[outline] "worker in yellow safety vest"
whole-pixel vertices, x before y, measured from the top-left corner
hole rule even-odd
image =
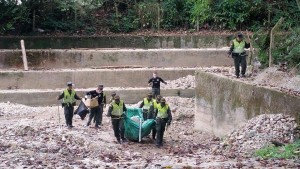
[[[247,65],[246,59],[247,55],[245,51],[245,48],[249,48],[250,47],[250,43],[247,43],[247,42],[243,40],[243,35],[242,33],[238,33],[236,38],[232,41],[231,40],[231,44],[229,52],[228,53],[230,57],[231,55],[234,61],[235,70],[235,74],[238,79],[240,76],[240,64],[241,66],[241,77],[247,77],[245,76]]]
[[[157,110],[157,106],[160,102],[162,97],[159,95],[157,95],[156,99],[153,100],[153,103],[150,107],[147,119],[155,119],[155,114]],[[155,140],[156,134],[156,127],[155,125],[152,129],[152,139]]]
[[[151,105],[153,105],[152,93],[150,93],[147,95],[148,96],[144,98],[139,107],[140,108],[144,109],[143,110],[143,119],[146,120],[147,120],[148,115],[149,111]]]
[[[160,103],[157,104],[156,115],[155,113],[156,121],[156,145],[159,149],[163,144],[163,138],[164,132],[166,128],[166,124],[168,126],[170,125],[172,120],[172,116],[169,105],[167,104],[165,98],[162,98],[160,102]]]
[[[64,108],[64,113],[66,122],[66,126],[69,128],[75,127],[72,124],[72,120],[74,112],[74,107],[76,104],[76,100],[80,100],[82,99],[78,96],[73,88],[73,84],[72,82],[68,82],[67,84],[67,88],[58,96],[57,95],[57,100],[63,99],[63,101],[62,105]]]
[[[111,117],[112,127],[114,131],[114,134],[117,140],[117,142],[121,144],[121,140],[123,142],[127,142],[126,138],[124,136],[125,133],[124,122],[123,120],[125,115],[124,112],[128,111],[127,110],[123,100],[120,100],[120,98],[117,94],[114,98],[114,101],[110,104],[107,115],[109,117]]]

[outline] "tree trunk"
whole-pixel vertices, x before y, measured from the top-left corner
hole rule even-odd
[[[118,18],[119,18],[118,5],[116,1],[114,1],[114,5],[117,19],[116,23],[117,21],[117,25],[119,20]]]
[[[75,5],[75,7],[74,11],[75,9],[74,13],[75,17],[74,15],[75,23],[75,28],[77,28],[77,7]]]
[[[158,7],[157,20],[157,28],[159,32],[160,29],[160,2],[158,2]]]
[[[274,32],[277,27],[280,26],[284,19],[282,16],[272,29],[270,35],[270,40],[269,55],[269,66],[270,68],[273,64],[272,51],[273,46],[274,48]]]
[[[199,17],[197,15],[196,22],[196,29],[198,33],[199,31]]]
[[[32,18],[33,16],[32,26],[32,30],[34,33],[35,29],[35,16],[36,10],[34,9],[33,14]]]

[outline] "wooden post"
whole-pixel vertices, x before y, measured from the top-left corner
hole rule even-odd
[[[248,64],[252,66],[254,65],[252,63],[253,53],[254,55],[253,51],[252,40],[251,42],[252,38],[250,40],[250,37],[247,29],[246,31],[247,35],[249,43],[250,43],[250,52],[249,63]]]
[[[21,45],[22,53],[22,57],[24,66],[24,70],[26,70],[27,72],[28,68],[27,58],[25,50],[24,40],[21,40]]]

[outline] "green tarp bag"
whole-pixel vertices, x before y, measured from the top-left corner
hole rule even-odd
[[[149,135],[152,129],[155,125],[155,120],[153,119],[149,119],[145,121],[143,120],[142,109],[140,108],[133,108],[127,107],[126,115],[124,119],[125,133],[126,138],[133,141],[139,141],[139,122],[135,121],[131,119],[132,117],[136,116],[139,118],[141,118],[143,123],[142,122],[141,134],[141,138],[143,138],[145,136]]]

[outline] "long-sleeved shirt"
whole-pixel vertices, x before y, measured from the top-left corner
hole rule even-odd
[[[152,83],[152,88],[160,88],[160,82],[165,83],[166,83],[162,78],[158,77],[154,78],[153,76],[150,80],[149,78],[148,84],[151,83]]]
[[[63,97],[64,99],[64,91],[58,96],[58,100],[62,99]],[[75,98],[77,100],[78,100],[82,99],[75,93],[74,99]],[[73,90],[68,90],[68,91],[71,96],[72,91]]]
[[[99,93],[95,90],[93,90],[88,92],[87,91],[86,95],[91,95],[91,98],[94,98],[98,96],[98,103],[99,105],[104,104],[106,104],[106,96],[102,90],[101,93]]]

